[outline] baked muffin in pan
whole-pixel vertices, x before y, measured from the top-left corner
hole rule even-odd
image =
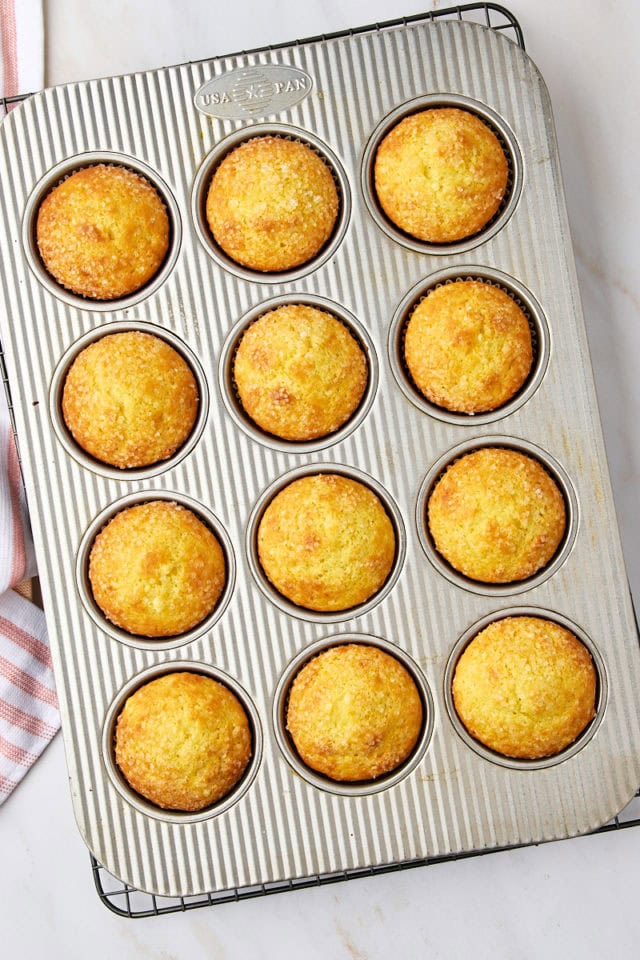
[[[532,576],[548,565],[558,550],[566,530],[566,509],[563,495],[557,483],[539,461],[516,450],[487,446],[464,455],[450,464],[431,492],[427,506],[428,526],[436,549],[453,568],[473,580],[496,584],[520,581]]]
[[[203,674],[180,671],[163,675],[139,687],[127,700],[117,720],[115,735],[115,761],[128,784],[142,796],[160,808],[190,812],[199,811],[224,798],[241,778],[252,756],[252,739],[249,721],[241,702],[226,686]]]
[[[591,655],[585,646],[571,631],[548,619],[529,616],[516,616],[496,620],[478,634],[464,650],[456,666],[452,686],[454,704],[461,721],[472,736],[490,749],[508,757],[534,760],[558,754],[577,739],[596,714],[597,674]]]
[[[185,442],[193,429],[198,411],[198,387],[191,368],[180,354],[160,337],[138,331],[125,331],[107,335],[85,347],[74,360],[66,376],[62,393],[62,414],[67,427],[80,447],[101,462],[123,469],[148,466],[171,457]]]
[[[170,235],[169,217],[163,200],[149,181],[126,167],[113,164],[97,164],[77,170],[55,187],[43,200],[38,211],[36,225],[36,240],[44,266],[59,284],[77,294],[94,300],[112,300],[124,297],[140,289],[157,274],[168,252]]]
[[[403,349],[405,363],[413,381],[421,393],[435,405],[451,411],[471,414],[491,411],[504,405],[521,389],[530,373],[533,360],[533,347],[530,327],[526,316],[511,296],[493,284],[466,278],[432,289],[413,309],[405,329]]]
[[[474,113],[454,107],[434,107],[407,116],[396,124],[382,140],[377,149],[374,164],[374,179],[376,195],[384,213],[393,224],[412,237],[431,243],[453,243],[475,235],[489,223],[499,210],[507,191],[509,170],[503,147],[492,129]]]
[[[416,744],[422,728],[423,707],[415,682],[405,667],[394,657],[374,646],[359,644],[347,644],[329,648],[310,660],[296,675],[289,694],[286,716],[286,725],[300,757],[307,766],[336,781],[364,781],[374,779],[394,770],[408,758]]]
[[[338,191],[331,170],[325,161],[307,144],[282,137],[260,136],[245,141],[225,156],[214,172],[206,198],[206,218],[215,242],[236,263],[258,272],[282,272],[307,263],[322,250],[334,230],[340,206]]]
[[[279,592],[294,603],[306,609],[328,612],[349,609],[365,602],[382,588],[392,569],[396,552],[396,539],[394,526],[378,496],[365,484],[342,475],[327,473],[302,477],[285,486],[269,503],[259,523],[257,540],[260,563],[268,579]]]
[[[266,313],[251,324],[242,336],[233,361],[233,379],[242,408],[261,429],[279,438],[294,441],[307,441],[327,436],[340,428],[358,408],[368,382],[368,363],[361,346],[338,318],[323,310],[303,304],[286,304]]]
[[[197,626],[214,610],[226,584],[226,565],[224,552],[216,536],[190,509],[169,501],[155,500],[129,507],[116,514],[95,538],[89,557],[88,575],[95,602],[108,620],[133,635],[158,638],[177,636]]]

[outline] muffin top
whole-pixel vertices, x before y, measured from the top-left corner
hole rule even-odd
[[[461,457],[449,466],[433,490],[428,503],[428,524],[436,549],[458,571],[474,580],[490,583],[505,583],[526,579],[547,565],[557,551],[565,531],[565,508],[563,496],[557,484],[537,460],[511,449],[485,447]]]
[[[123,166],[99,164],[78,170],[65,179],[46,196],[39,208],[36,229],[37,244],[46,269],[64,287],[79,295],[98,300],[110,300],[126,296],[138,290],[156,274],[165,259],[169,244],[169,220],[164,203],[150,182]]]
[[[89,561],[89,578],[95,601],[109,621],[132,634],[150,637],[168,637],[181,634],[193,628],[212,612],[223,590],[226,580],[225,556],[214,533],[188,509],[172,502],[162,500],[143,503],[123,510],[110,520],[97,536],[91,549]]]
[[[357,408],[365,390],[368,377],[367,361],[361,348],[342,322],[323,310],[300,304],[293,304],[280,307],[262,316],[249,327],[243,335],[234,359],[233,374],[242,407],[255,423],[265,431],[286,440],[301,441],[316,439],[332,433],[345,423]]]
[[[511,296],[493,284],[472,280],[461,280],[435,288],[418,304],[412,313],[405,331],[404,348],[405,361],[414,383],[425,397],[433,403],[450,411],[477,413],[496,409],[512,398],[523,385],[530,371],[533,359],[531,334],[527,318]]]
[[[573,633],[556,623],[539,617],[517,616],[495,621],[477,635],[466,648],[457,663],[452,686],[455,708],[462,722],[472,736],[491,749],[508,757],[536,759],[557,754],[576,739],[595,715],[596,671],[589,651]]]
[[[230,258],[249,269],[265,272],[278,272],[290,269],[305,263],[319,253],[331,235],[338,215],[339,203],[338,193],[330,168],[312,148],[300,142],[277,137],[252,137],[226,155],[213,174],[206,201],[206,217],[215,241]]]
[[[259,524],[258,537],[259,558],[265,574],[279,592],[299,606],[316,611],[345,610],[365,602],[383,586],[393,566],[396,545],[394,527],[378,497],[365,484],[337,474],[321,474],[316,476],[306,476],[292,482],[279,492],[268,505]]]
[[[455,242],[476,234],[490,221],[499,209],[507,188],[508,164],[501,144],[491,129],[473,113],[456,108],[443,107],[428,109],[405,117],[384,137],[377,150],[374,168],[375,189],[384,213],[399,228],[417,239],[437,243]]]
[[[198,410],[198,393],[195,378],[189,366],[176,350],[159,337],[136,331],[128,331],[105,336],[86,347],[77,356],[68,372],[63,388],[62,409],[65,423],[76,441],[84,450],[100,461],[123,469],[150,465],[170,457],[185,441],[192,430]]]
[[[250,759],[252,751],[251,733],[246,713],[235,695],[225,686],[207,676],[185,672],[174,672],[150,681],[139,688],[128,698],[117,720],[115,743],[116,763],[130,786],[149,801],[161,808],[193,812],[198,811],[223,798],[240,779]]]
[[[311,768],[337,781],[360,781],[374,779],[397,768],[413,751],[422,727],[422,703],[415,682],[403,665],[393,657],[373,645],[349,644],[329,648],[307,663],[296,676],[290,691],[287,712],[287,726],[301,759]]]

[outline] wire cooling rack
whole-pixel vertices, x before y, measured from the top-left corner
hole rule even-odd
[[[525,46],[523,32],[516,18],[506,9],[499,4],[489,3],[469,3],[389,21],[380,22],[356,28],[306,38],[302,41],[289,41],[269,46],[265,49],[274,49],[291,46],[298,42],[312,42],[339,38],[383,28],[397,26],[405,26],[420,20],[463,20],[482,24],[496,31],[504,33],[524,50]],[[0,120],[12,106],[27,98],[29,93],[12,96],[0,97]],[[231,57],[253,52],[251,49],[228,55]]]
[[[110,910],[121,916],[133,918],[149,917],[260,897],[266,895],[302,889],[460,859],[464,859],[515,848],[515,845],[474,852],[440,856],[385,865],[337,872],[184,897],[167,897],[144,892],[130,886],[115,877],[92,856],[91,863],[93,878],[99,898]],[[399,19],[305,39],[305,42],[339,38],[383,28],[407,25],[419,20],[464,20],[483,24],[489,28],[503,33],[524,50],[525,46],[523,32],[516,18],[501,5],[492,3],[470,3]],[[600,834],[640,825],[640,788],[634,799],[620,814],[595,832]],[[12,106],[29,96],[25,94],[0,98],[0,120]],[[13,421],[10,390],[0,345],[0,356],[2,377],[9,401],[9,409]],[[293,45],[291,41],[282,44],[272,45],[269,49]]]
[[[134,918],[146,917],[186,911],[202,907],[255,898],[271,894],[310,888],[358,878],[367,877],[450,861],[470,858],[517,848],[522,844],[493,848],[489,851],[480,851],[407,861],[388,865],[341,871],[333,873],[278,882],[231,889],[223,891],[184,897],[168,897],[145,893],[129,886],[116,878],[92,857],[92,864],[94,881],[98,895],[104,904],[118,915]],[[594,832],[600,834],[640,825],[640,789],[634,798],[621,814]]]

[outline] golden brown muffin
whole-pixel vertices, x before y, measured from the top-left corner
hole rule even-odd
[[[537,617],[519,616],[498,620],[479,633],[465,649],[457,664],[452,685],[455,708],[462,722],[472,736],[491,749],[508,757],[536,759],[557,754],[575,740],[595,716],[596,671],[589,651],[570,631],[551,621]]]
[[[404,344],[405,361],[415,384],[424,396],[433,403],[452,411],[474,413],[493,410],[503,405],[515,395],[527,379],[533,360],[531,333],[527,319],[512,297],[495,285],[473,280],[463,280],[438,287],[430,292],[415,308],[407,325]]]
[[[153,501],[126,508],[109,521],[94,541],[89,560],[89,577],[95,601],[107,618],[121,628],[135,635],[151,637],[167,637],[181,634],[193,628],[212,612],[223,590],[226,580],[225,557],[217,538],[189,509],[167,501]]]
[[[508,164],[501,144],[490,128],[474,114],[464,110],[449,107],[428,109],[404,118],[383,138],[376,153],[374,174],[377,197],[387,217],[403,231],[421,240],[440,243],[458,241],[476,234],[490,221],[499,209],[507,188]]]
[[[235,695],[222,684],[204,675],[185,672],[174,672],[152,680],[136,690],[127,700],[117,720],[115,743],[116,763],[130,786],[149,801],[161,808],[197,812],[223,798],[239,780],[246,768],[252,753],[251,733],[246,713]]]
[[[185,442],[193,427],[198,409],[197,385],[191,369],[178,352],[159,337],[136,331],[106,335],[83,349],[74,361],[67,375],[63,389],[62,408],[65,423],[76,441],[84,450],[100,461],[121,468],[143,467],[167,459]]]
[[[167,253],[169,244],[169,220],[164,203],[150,182],[127,168],[115,165],[99,164],[79,170],[68,177],[46,196],[39,209],[36,230],[38,248],[46,269],[60,284],[73,292],[92,299],[110,300],[128,295],[144,286],[159,270]]]
[[[337,219],[339,204],[337,189],[330,168],[310,147],[300,142],[267,136],[253,138],[243,143],[225,157],[215,171],[208,192],[206,204],[206,217],[215,240],[228,256],[241,265],[257,271],[280,272],[304,264],[320,251],[330,237]]]
[[[395,538],[394,527],[378,497],[366,485],[340,475],[323,474],[296,479],[277,494],[264,512],[258,531],[258,548],[260,561],[266,575],[278,591],[299,606],[318,611],[345,610],[365,602],[382,587],[392,568],[395,556]]]
[[[397,768],[412,752],[422,728],[422,702],[414,681],[404,666],[393,657],[371,645],[349,644],[328,649],[306,664],[297,675],[291,688],[287,710],[287,726],[301,759],[311,768],[337,781],[360,781],[374,779]]]
[[[565,506],[562,494],[556,483],[538,461],[514,450],[486,447],[463,456],[450,465],[433,490],[428,502],[428,524],[437,550],[454,568],[472,579],[492,583],[506,583],[525,579],[546,566],[556,553],[565,531]]]
[[[337,318],[320,309],[300,304],[293,304],[280,307],[260,317],[243,335],[234,360],[234,379],[242,406],[254,422],[265,431],[283,439],[297,441],[312,440],[334,432],[348,420],[360,403],[367,383],[368,367],[364,353],[355,339]]]

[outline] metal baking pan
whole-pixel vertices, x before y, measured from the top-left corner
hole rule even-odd
[[[0,128],[0,178],[9,185],[0,219],[3,264],[0,320],[51,638],[75,813],[81,833],[98,861],[129,885],[161,895],[188,896],[232,889],[281,888],[283,881],[337,875],[587,832],[610,819],[629,801],[640,781],[639,650],[617,529],[575,274],[549,97],[537,69],[518,45],[479,24],[425,19],[141,74],[75,84],[42,92],[15,109]],[[455,651],[474,626],[509,611],[534,609],[569,624],[592,649],[600,680],[597,718],[577,745],[549,764],[506,764],[477,750],[458,730],[446,687]],[[88,461],[63,442],[58,410],[60,377],[75,348],[115,324],[152,327],[176,340],[202,373],[208,404],[198,441],[181,457],[153,470],[121,475]],[[226,607],[207,629],[183,641],[141,642],[108,629],[92,607],[83,570],[88,533],[124,501],[160,497],[190,501],[225,533],[236,571]],[[286,672],[318,647],[344,636],[391,644],[419,680],[428,717],[417,754],[395,778],[348,792],[301,774],[280,720]],[[311,615],[275,599],[256,568],[252,530],[266,495],[290,476],[329,469],[362,476],[383,495],[401,543],[390,588],[365,609],[336,617]],[[127,791],[112,761],[110,726],[122,696],[144,678],[179,665],[214,672],[245,698],[254,730],[254,760],[226,809],[194,816],[160,812]],[[430,480],[456,452],[489,442],[534,451],[561,483],[571,520],[561,553],[544,575],[506,589],[483,588],[444,574],[432,552],[419,505]],[[296,448],[257,434],[242,419],[229,389],[228,356],[239,326],[284,297],[296,302],[320,298],[357,326],[374,376],[360,421],[330,442]],[[512,168],[508,200],[487,232],[455,247],[426,248],[395,233],[383,219],[371,190],[370,163],[377,140],[393,120],[420,107],[452,103],[479,113],[500,135]],[[202,193],[215,158],[240,139],[266,131],[310,142],[333,166],[342,200],[340,227],[318,261],[287,276],[256,277],[234,267],[213,247],[202,225]],[[172,220],[172,251],[157,281],[123,303],[96,304],[65,293],[44,274],[33,241],[33,214],[43,193],[69,171],[106,155],[147,174],[165,197]],[[437,416],[412,396],[397,355],[404,309],[430,285],[457,276],[476,276],[505,287],[524,305],[536,336],[537,362],[524,394],[496,415],[463,419]]]

